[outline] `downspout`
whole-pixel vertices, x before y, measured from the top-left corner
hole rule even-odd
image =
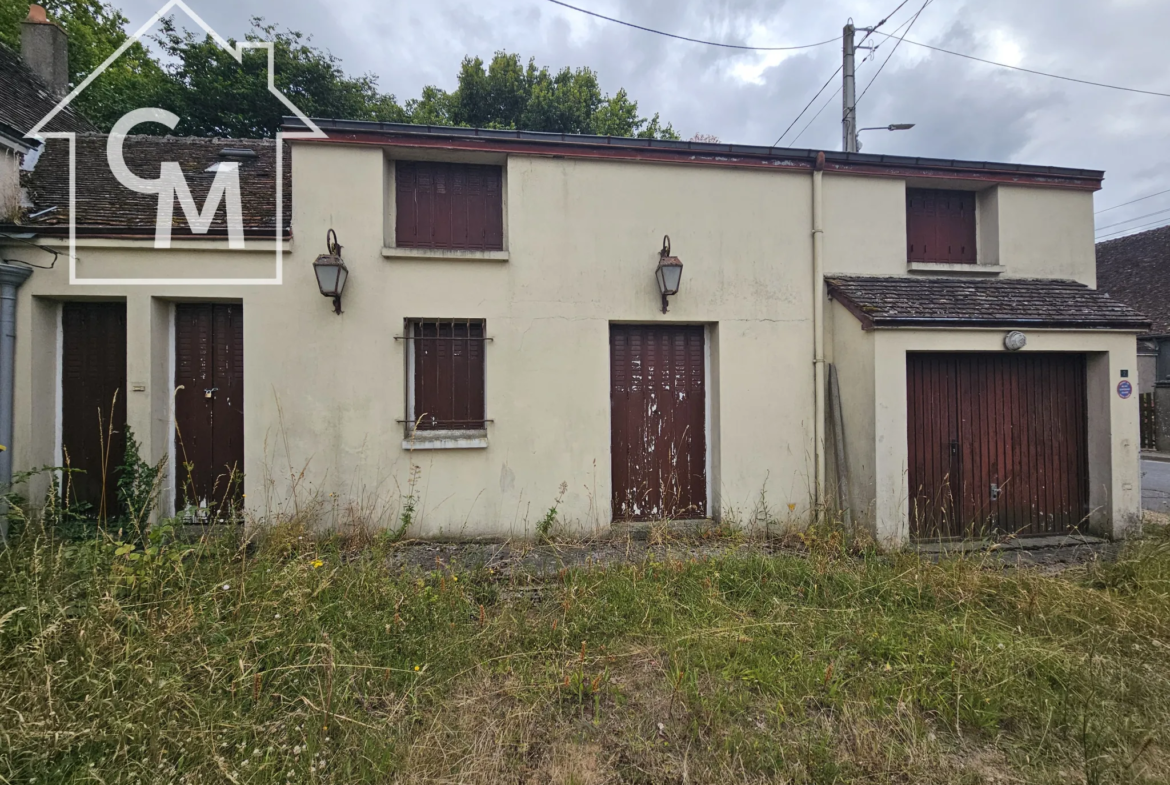
[[[16,310],[17,290],[32,273],[31,268],[7,263],[0,263],[0,447],[0,492],[9,493],[12,479],[12,443],[13,439],[16,330]],[[0,504],[0,540],[7,542],[8,525],[6,504]]]
[[[818,152],[812,177],[813,301],[814,364],[814,424],[815,494],[814,515],[819,519],[825,508],[826,461],[825,456],[825,368],[824,345],[824,293],[823,242],[823,172],[825,164],[824,152]]]

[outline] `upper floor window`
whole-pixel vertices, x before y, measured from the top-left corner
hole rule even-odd
[[[424,161],[396,161],[395,243],[398,247],[470,250],[503,250],[502,166]]]
[[[908,263],[932,263],[977,264],[976,226],[976,192],[907,188],[907,219]]]

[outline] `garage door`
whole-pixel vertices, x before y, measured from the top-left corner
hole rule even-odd
[[[907,357],[910,514],[912,536],[917,538],[972,537],[994,534],[1032,536],[1064,533],[1080,526],[1088,512],[1087,429],[1084,355],[1051,353],[987,354],[910,353]]]

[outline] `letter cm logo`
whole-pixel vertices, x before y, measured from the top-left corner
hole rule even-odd
[[[211,28],[182,0],[170,0],[34,126],[25,136],[41,142],[52,137],[69,140],[70,181],[69,190],[69,282],[80,285],[278,285],[282,283],[284,239],[283,212],[283,145],[285,140],[297,138],[327,138],[326,134],[274,86],[274,51],[272,42],[246,41],[231,44]],[[272,241],[275,247],[275,275],[267,278],[107,278],[81,277],[77,276],[76,199],[76,135],[72,132],[44,132],[46,125],[161,19],[177,7],[241,65],[245,49],[267,50],[267,89],[302,122],[307,131],[278,131],[276,135],[275,229]],[[138,193],[157,195],[154,249],[170,249],[175,200],[177,200],[193,234],[206,234],[221,203],[225,206],[229,251],[245,250],[239,167],[235,162],[219,162],[206,200],[201,209],[195,203],[184,175],[176,161],[162,161],[158,178],[150,179],[131,172],[124,161],[123,146],[130,131],[139,124],[153,121],[174,130],[180,118],[171,112],[157,108],[141,108],[129,112],[120,119],[108,135],[106,151],[111,172],[122,185]]]

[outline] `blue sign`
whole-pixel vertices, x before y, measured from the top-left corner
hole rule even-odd
[[[1123,399],[1128,399],[1132,394],[1133,390],[1131,382],[1124,379],[1118,383],[1117,389],[1118,395]]]

